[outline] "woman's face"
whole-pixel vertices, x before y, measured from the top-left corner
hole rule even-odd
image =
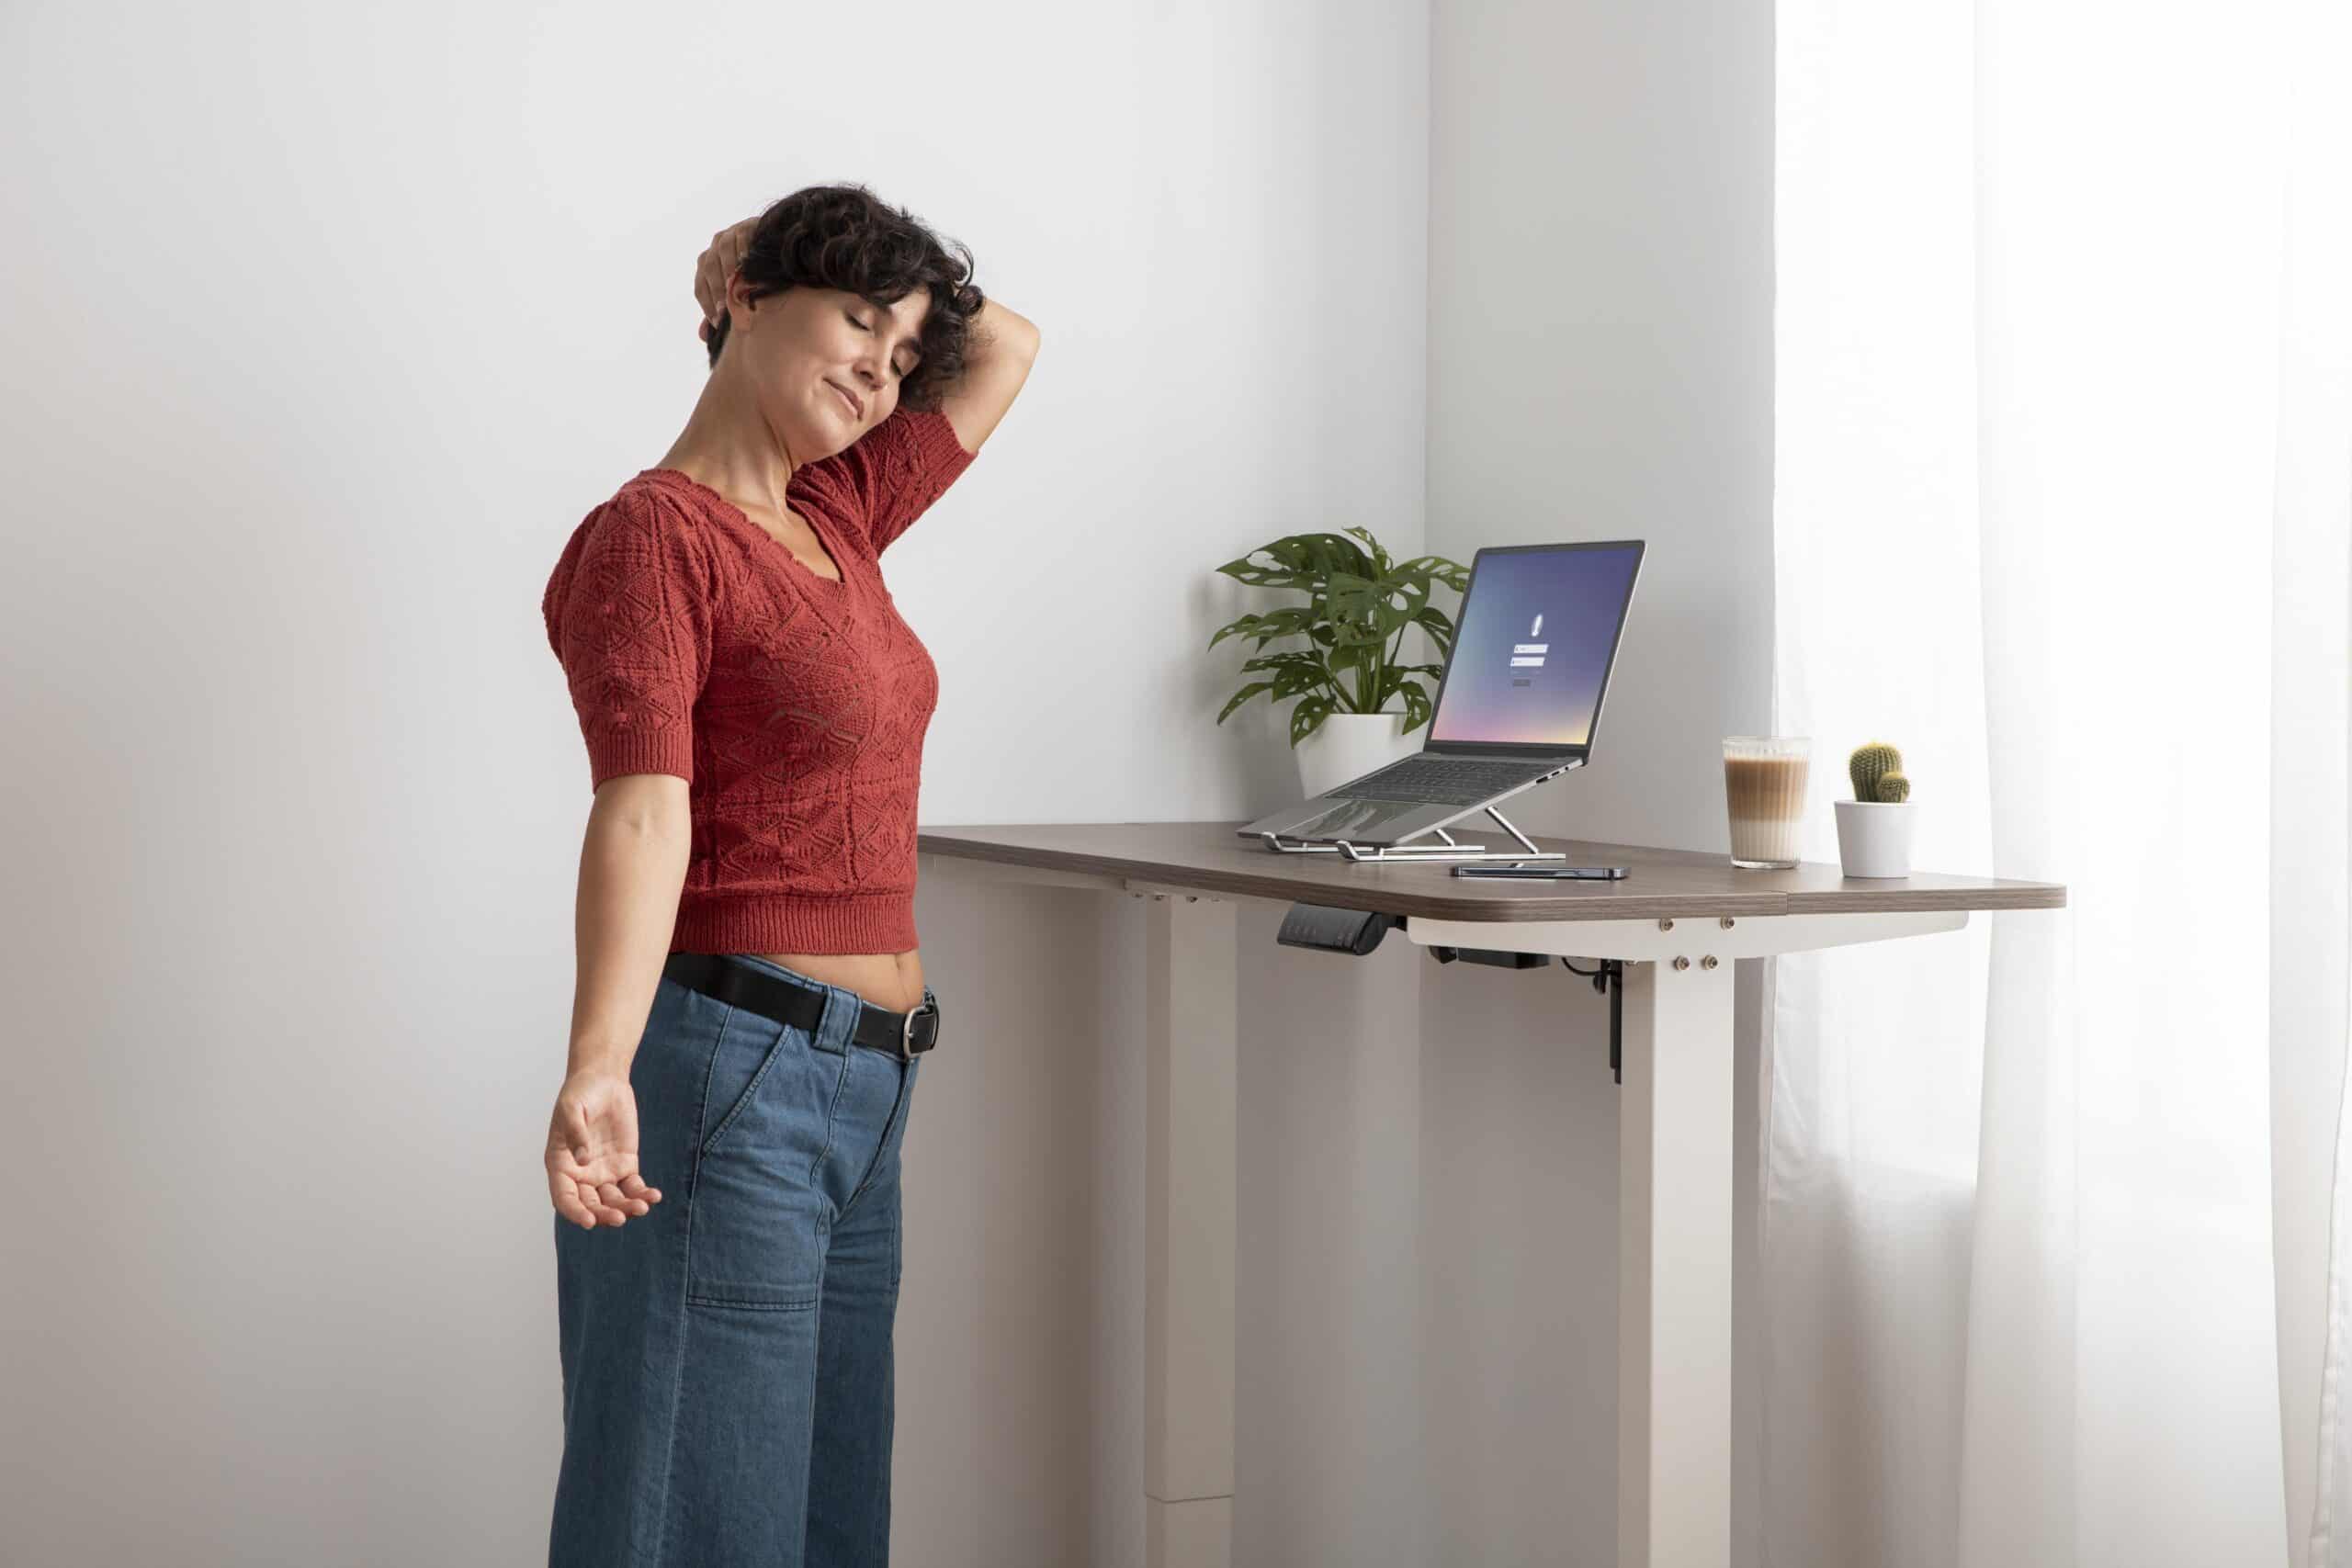
[[[816,461],[845,449],[895,411],[901,383],[920,360],[919,335],[931,301],[928,290],[916,289],[887,309],[850,291],[801,286],[747,303],[740,277],[730,280],[729,339],[721,358],[741,361],[764,418],[796,463]]]

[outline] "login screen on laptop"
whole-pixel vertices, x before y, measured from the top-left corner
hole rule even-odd
[[[1482,551],[1465,598],[1440,704],[1429,728],[1430,740],[1587,746],[1627,606],[1641,550],[1631,546]]]

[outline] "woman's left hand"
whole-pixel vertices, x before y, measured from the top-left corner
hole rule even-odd
[[[695,297],[703,315],[698,335],[707,342],[713,327],[724,310],[727,285],[741,261],[758,220],[755,215],[713,235],[710,245],[697,258],[694,286]]]

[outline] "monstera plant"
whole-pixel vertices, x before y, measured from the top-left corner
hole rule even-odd
[[[1258,652],[1241,666],[1242,672],[1261,676],[1237,690],[1217,716],[1218,725],[1250,697],[1264,692],[1272,702],[1296,699],[1290,715],[1290,745],[1295,749],[1334,713],[1377,714],[1387,710],[1391,697],[1402,696],[1406,733],[1427,722],[1433,704],[1419,677],[1441,676],[1454,637],[1454,622],[1430,602],[1433,584],[1442,581],[1458,595],[1468,586],[1468,569],[1445,558],[1429,555],[1397,564],[1362,526],[1338,533],[1314,533],[1287,536],[1215,569],[1248,585],[1305,594],[1306,602],[1243,616],[1214,633],[1209,649],[1229,637],[1250,637]],[[1437,663],[1397,663],[1407,627],[1419,625],[1440,655]],[[1285,637],[1305,638],[1306,646],[1265,653],[1266,644]]]

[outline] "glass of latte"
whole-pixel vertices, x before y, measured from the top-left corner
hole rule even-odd
[[[1798,866],[1799,843],[1807,788],[1809,737],[1728,737],[1723,741],[1732,862],[1736,868],[1785,869]]]

